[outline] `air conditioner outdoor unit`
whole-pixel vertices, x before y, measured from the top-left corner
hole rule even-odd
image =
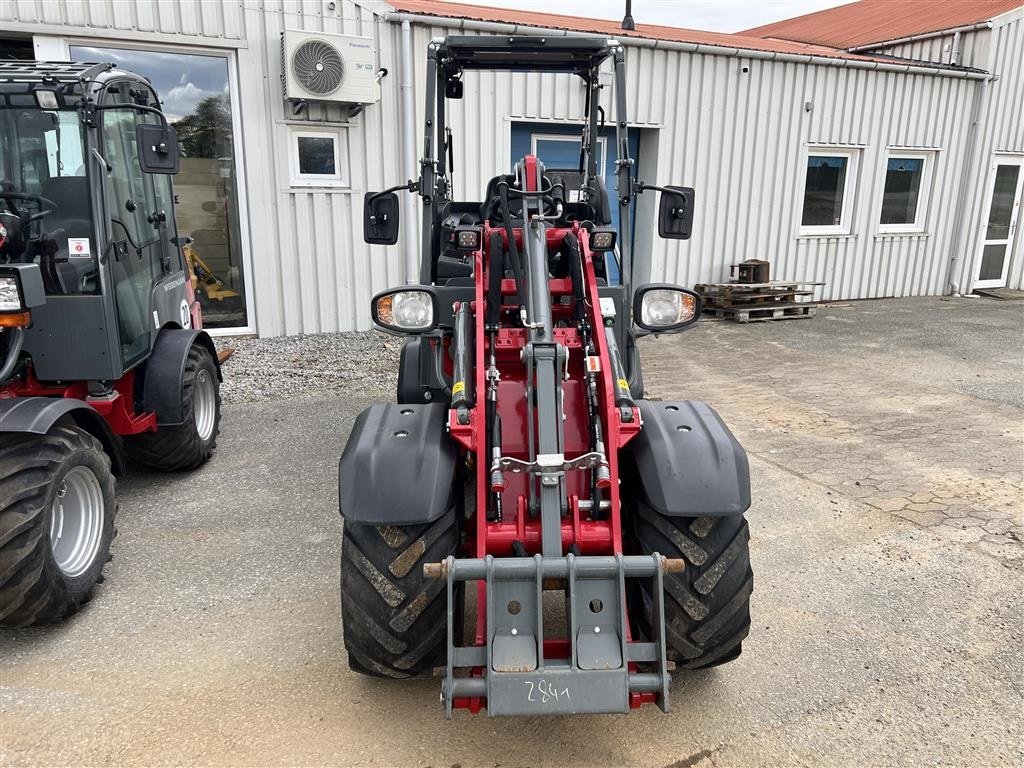
[[[381,95],[377,81],[372,38],[285,30],[282,36],[282,75],[285,97],[290,100],[363,104],[377,103]]]

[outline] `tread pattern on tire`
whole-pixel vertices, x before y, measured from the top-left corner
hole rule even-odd
[[[360,673],[382,677],[403,678],[427,674],[446,661],[447,600],[444,579],[425,579],[422,570],[423,563],[440,561],[455,552],[458,541],[457,513],[453,507],[436,521],[424,525],[402,526],[377,526],[345,521],[342,551],[341,576],[343,631],[350,667]]]
[[[189,350],[183,374],[182,406],[185,420],[181,425],[161,427],[154,432],[141,433],[126,440],[129,454],[132,460],[144,466],[165,471],[180,471],[196,469],[210,459],[215,449],[220,423],[220,395],[215,366],[208,350],[199,344],[194,344]],[[212,435],[208,441],[201,440],[195,426],[193,403],[193,385],[198,369],[205,366],[214,378],[217,408]]]
[[[114,533],[113,522],[116,511],[114,480],[110,470],[110,460],[97,439],[77,428],[57,426],[46,435],[7,435],[0,445],[0,534],[0,626],[13,627],[53,623],[73,614],[88,600],[106,562],[110,559],[109,548]],[[78,579],[67,579],[58,568],[51,551],[49,513],[55,476],[69,457],[76,454],[89,461],[101,485],[107,504],[103,535],[94,565]]]
[[[743,516],[685,518],[664,516],[642,502],[634,505],[634,522],[636,538],[644,553],[658,552],[664,556],[685,558],[686,568],[681,574],[665,574],[665,625],[668,657],[681,668],[698,669],[725,663],[740,655],[742,644],[750,629],[749,600],[754,585],[749,556],[749,528]],[[639,583],[643,605],[642,618],[645,630],[651,626],[653,607],[650,583],[645,580]]]

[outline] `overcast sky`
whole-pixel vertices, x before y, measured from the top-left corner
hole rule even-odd
[[[632,0],[632,14],[636,22],[724,32],[732,32],[842,4],[851,0]],[[621,20],[624,14],[625,0],[481,0],[480,5],[496,6],[577,16]]]

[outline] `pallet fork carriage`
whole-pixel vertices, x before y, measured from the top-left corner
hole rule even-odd
[[[693,189],[649,186],[636,179],[628,148],[624,51],[617,41],[602,38],[476,37],[435,38],[428,51],[424,152],[419,180],[364,197],[365,239],[386,246],[398,241],[398,190],[416,191],[424,201],[420,284],[391,289],[373,298],[372,315],[378,328],[408,336],[400,363],[397,403],[370,406],[356,421],[339,465],[340,507],[345,520],[342,560],[342,621],[351,668],[367,674],[402,678],[443,669],[442,695],[446,716],[460,708],[500,715],[624,712],[650,702],[667,711],[671,668],[713,666],[736,658],[749,628],[750,573],[745,512],[751,502],[746,454],[712,409],[700,402],[646,402],[635,338],[645,332],[674,333],[700,317],[699,296],[676,285],[650,284],[634,287],[630,206],[644,190],[660,191],[659,234],[686,240],[693,222]],[[577,74],[587,90],[578,167],[547,168],[533,155],[519,159],[514,173],[490,179],[484,201],[453,201],[449,177],[453,138],[446,123],[446,100],[463,98],[465,72],[487,70]],[[614,67],[617,164],[614,198],[598,175],[596,143],[605,129],[598,72],[606,62]],[[467,646],[463,637],[465,584],[476,597],[476,625]],[[608,284],[607,261],[621,253],[621,285]],[[620,230],[611,228],[610,203],[619,205]]]

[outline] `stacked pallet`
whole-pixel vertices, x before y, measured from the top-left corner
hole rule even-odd
[[[696,285],[696,291],[702,295],[704,312],[715,317],[727,319],[742,323],[812,317],[815,311],[816,304],[812,299],[814,288],[825,284],[818,282],[771,281],[759,283],[741,283],[737,282]]]

